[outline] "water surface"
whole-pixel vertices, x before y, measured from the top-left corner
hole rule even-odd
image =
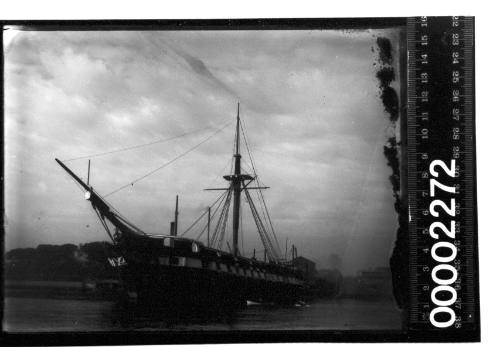
[[[355,330],[397,330],[401,328],[400,312],[392,301],[386,300],[377,302],[346,299],[339,299],[319,301],[302,306],[283,307],[264,305],[251,305],[237,311],[221,313],[207,312],[193,315],[188,312],[174,314],[167,309],[163,311],[155,310],[139,310],[132,308],[126,308],[114,302],[108,301],[14,297],[6,297],[4,308],[4,328],[10,332],[98,331],[117,331],[144,330],[167,331],[204,330],[279,330],[302,329]]]

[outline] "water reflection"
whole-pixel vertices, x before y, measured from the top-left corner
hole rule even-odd
[[[278,330],[301,329],[356,330],[396,330],[401,328],[400,312],[392,301],[364,301],[341,299],[314,302],[301,306],[252,305],[243,308],[228,310],[191,308],[183,310],[173,310],[167,307],[158,307],[126,306],[114,302],[102,301],[6,297],[4,308],[4,327],[9,331],[115,331],[148,330],[178,331],[193,330]]]
[[[127,305],[114,303],[109,313],[111,321],[126,330],[170,330],[175,328],[179,328],[211,326],[232,326],[241,313],[242,308],[231,308],[229,309],[193,307],[181,309],[177,308],[144,306],[136,305]]]

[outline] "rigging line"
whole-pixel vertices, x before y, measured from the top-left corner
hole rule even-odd
[[[207,229],[208,228],[208,224],[205,225],[205,226],[196,238],[196,240],[199,240],[200,238]]]
[[[244,118],[240,116],[241,126],[243,137],[247,151],[249,155],[250,160],[254,173],[257,174],[256,171],[252,154],[251,155],[250,148],[246,135],[246,130],[245,132],[246,125],[244,120],[242,119]]]
[[[108,201],[102,196],[95,191],[93,191],[93,193],[100,197],[112,210],[111,212],[115,214],[116,217],[120,218],[123,222],[136,231],[144,235],[146,235],[146,233],[136,226],[124,216]]]
[[[250,150],[250,146],[249,146],[245,130],[246,126],[245,122],[242,117],[240,117],[241,123],[241,127],[246,148],[249,155],[250,160],[252,168],[256,177],[257,185],[261,187],[261,183],[258,177],[255,166],[252,154]],[[281,254],[281,251],[271,219],[267,207],[267,205],[264,200],[262,191],[259,188],[258,196],[259,194],[264,206],[265,213],[265,217],[267,217],[267,220],[270,226],[270,228],[278,248],[278,249]]]
[[[213,214],[214,218],[217,214],[220,208],[223,204],[222,204],[224,200],[222,198],[219,203],[213,212]],[[215,234],[217,231],[217,225],[216,228],[214,230]],[[223,196],[226,194],[228,193],[224,191]],[[210,246],[211,242],[209,239],[209,245],[207,246]],[[201,233],[200,236],[201,238]],[[214,219],[215,221],[215,218]],[[207,225],[208,227],[208,224]]]
[[[146,235],[146,233],[132,223],[123,216],[113,205],[102,196],[95,191],[91,192],[96,195],[110,207],[110,212],[114,214],[115,216],[119,218],[126,224],[137,232],[142,233],[140,234]],[[85,189],[80,186],[75,179],[71,179],[79,188],[81,190],[85,192]]]
[[[231,203],[232,198],[232,194],[229,195],[229,199],[227,205],[226,207],[225,205],[225,212],[224,219],[222,223],[221,230],[219,238],[218,247],[220,249],[222,249],[222,245],[225,238],[225,233],[227,228],[227,224],[229,216],[229,211]]]
[[[184,232],[179,236],[182,237],[194,227],[201,219],[201,218],[205,216],[205,214],[209,211],[206,211],[200,215]]]
[[[221,196],[217,199],[218,200],[209,207],[211,208],[219,201],[218,205],[217,206],[213,212],[212,210],[212,216],[216,216],[216,215],[224,200],[222,199],[221,198],[225,196],[227,193],[228,192],[223,192]],[[197,237],[196,240],[200,240],[199,239],[208,228],[208,222],[204,227],[201,232]],[[208,240],[208,242],[207,246],[210,247],[210,240]],[[207,212],[208,214],[208,209]]]
[[[215,217],[216,216],[220,208],[221,207],[224,200],[222,199],[221,199],[212,214]],[[223,196],[227,193],[225,192],[224,191]],[[215,221],[215,218],[214,219]]]
[[[208,213],[208,210],[207,210],[199,216],[184,232],[179,236],[182,237],[194,227],[201,219],[203,217]]]
[[[263,195],[261,195],[260,188],[259,191],[255,194],[257,194],[257,200],[263,216],[265,225],[268,230],[272,230],[272,228],[268,219],[266,215],[266,212],[263,201],[264,201]],[[260,181],[256,180],[257,187],[260,187],[261,185]]]
[[[227,211],[223,222],[222,231],[220,236],[218,248],[221,249],[222,249],[223,242],[225,238],[225,235],[227,227],[229,216],[229,204],[228,206]]]
[[[270,229],[276,244],[278,250],[281,255],[281,250],[280,245],[275,232],[274,226],[270,217],[269,211],[267,207],[267,205],[263,196],[263,192],[259,189],[257,193],[258,200],[262,210],[264,213],[264,219],[265,223],[269,226],[269,230]],[[263,186],[263,185],[256,172],[253,162],[252,161],[252,165],[256,179],[257,186],[259,187]],[[250,151],[248,147],[247,148],[250,156]]]
[[[181,237],[185,235],[192,227],[194,227],[199,220],[208,213],[208,209],[205,209],[205,210],[195,222],[189,227],[180,235]],[[224,196],[225,192],[223,193],[222,193],[210,207],[211,208]]]
[[[99,194],[95,191],[93,191],[93,194],[97,195],[100,199],[106,203],[110,208],[110,212],[114,214],[115,216],[119,218],[129,226],[136,231],[142,234],[146,235],[147,234],[128,220],[110,203]],[[86,191],[79,185],[78,185],[81,190]],[[76,184],[76,180],[72,180],[75,182]]]
[[[277,239],[277,238],[272,221],[269,214],[269,209],[268,211],[267,205],[263,196],[263,193],[260,189],[258,193],[260,194],[265,210],[265,212],[267,216],[267,218],[271,227],[271,231],[276,242],[279,251],[281,254],[281,250],[280,245]],[[260,187],[261,184],[258,178],[257,179],[257,183]]]
[[[264,220],[263,222],[255,206],[254,205],[255,211],[254,219],[258,218],[261,224],[261,228],[263,228],[262,232],[265,234],[268,241],[272,246],[272,242],[267,234],[266,228],[270,229],[273,234],[279,253],[281,253],[280,247],[272,225],[269,217],[269,213],[266,211],[266,207],[262,192],[260,190],[257,193],[257,199],[264,216]],[[244,123],[242,121],[242,131],[246,148],[250,158],[253,172],[256,179],[257,186],[260,187],[261,183],[258,178],[252,156],[249,147],[244,128],[243,127]],[[261,232],[259,229],[259,233]]]
[[[220,214],[218,218],[216,218],[218,212],[213,213],[213,218],[215,227],[213,228],[213,232],[209,240],[209,246],[214,244],[217,238],[217,236],[219,232],[219,228],[220,220],[222,217],[228,196],[227,195],[227,191],[223,193],[224,194],[224,199],[220,201],[219,205],[217,207],[217,211],[221,206],[222,205],[223,206],[221,210]]]
[[[226,202],[228,198],[227,195],[223,202],[222,208],[215,224],[214,232],[213,233],[209,241],[209,246],[215,246],[216,243],[218,239],[220,231],[220,227],[225,212],[226,206]]]
[[[249,202],[250,208],[252,212],[253,217],[257,227],[257,230],[261,239],[262,243],[264,247],[268,252],[270,257],[277,258],[277,255],[271,242],[270,241],[269,237],[265,231],[262,221],[260,217],[257,212],[256,208],[252,199],[248,191],[246,190],[245,189],[245,193]]]
[[[146,233],[133,224],[129,221],[120,215],[116,215],[116,217],[122,221],[125,225],[133,231],[139,233],[143,235],[147,235],[147,233]]]
[[[266,229],[261,217],[258,214],[256,207],[254,206],[260,222],[262,226],[263,232],[268,242],[274,253],[273,253],[277,259],[279,256],[279,252],[276,251],[276,248],[271,239],[269,234]],[[276,245],[279,247],[279,244]],[[279,251],[279,248],[278,249]]]
[[[223,207],[218,221],[217,220],[216,232],[212,238],[211,244],[215,244],[217,241],[217,248],[219,248],[220,249],[222,242],[224,239],[224,235],[226,231],[226,227],[225,227],[227,220],[226,221],[228,214],[229,216],[229,207],[231,204],[231,195],[232,197],[231,191],[228,191],[228,193]]]
[[[217,221],[216,226],[214,230],[214,234],[212,236],[210,241],[210,245],[215,245],[215,243],[218,239],[219,234],[221,229],[221,225],[223,218],[224,214],[226,213],[226,209],[228,209],[228,200],[230,200],[232,193],[232,188],[225,192],[226,196],[220,215]]]
[[[232,198],[232,194],[230,193],[229,192],[227,200],[227,204],[225,204],[223,210],[224,214],[224,218],[223,221],[222,218],[222,213],[221,215],[221,219],[218,221],[221,222],[222,221],[222,224],[219,230],[220,230],[218,238],[218,248],[221,249],[223,241],[225,236],[225,232],[227,227],[227,223],[229,215],[229,210]]]
[[[107,197],[129,186],[133,186],[133,184],[146,178],[153,174],[169,165],[182,157],[193,151],[209,140],[229,125],[234,121],[230,121],[202,141],[187,151],[182,153],[166,163],[155,169],[132,181],[103,196]]]
[[[244,121],[242,117],[240,117],[241,125],[242,132],[245,145],[246,148],[250,159],[251,167],[252,170],[256,180],[257,186],[259,186],[261,185],[259,181],[258,177],[254,163],[252,153],[251,153],[249,144],[247,139],[245,130],[246,126]],[[262,204],[261,207],[262,209]]]
[[[90,155],[77,157],[68,159],[61,161],[64,162],[75,161],[75,160],[91,158],[103,156],[110,154],[131,150],[140,148],[152,145],[159,143],[170,141],[176,139],[189,135],[206,130],[215,128],[213,127],[204,127],[206,128],[199,129],[181,134],[173,137],[164,138],[147,143],[126,147],[114,150],[98,153]]]
[[[114,238],[113,238],[108,226],[103,216],[102,217],[100,213],[96,208],[95,211],[106,232],[110,238],[114,245],[116,242]]]
[[[241,159],[241,170],[245,172],[247,174],[253,174],[253,171],[247,161],[243,159],[243,156]]]

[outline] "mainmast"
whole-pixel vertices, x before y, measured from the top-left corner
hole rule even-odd
[[[235,142],[234,161],[234,170],[231,174],[223,176],[225,180],[230,182],[229,188],[209,188],[205,190],[224,190],[228,191],[225,204],[220,215],[215,232],[210,242],[214,243],[215,240],[219,239],[219,248],[224,237],[225,225],[229,211],[231,193],[233,200],[233,239],[232,248],[228,242],[228,247],[235,257],[240,255],[239,248],[240,215],[241,203],[241,193],[245,192],[251,206],[252,213],[265,248],[272,247],[272,241],[265,234],[264,226],[248,193],[249,189],[266,189],[269,187],[248,187],[248,184],[256,178],[254,176],[244,173],[242,175],[241,164],[240,141],[240,129],[241,129],[239,109],[239,104],[238,102]]]
[[[236,135],[236,145],[234,157],[235,158],[234,173],[232,182],[233,186],[233,194],[234,199],[233,208],[233,247],[232,247],[234,255],[238,255],[239,252],[238,247],[238,239],[240,215],[241,184],[243,180],[241,176],[241,155],[239,152],[239,145],[240,139],[239,135],[240,129],[239,104],[238,102],[237,112]]]
[[[235,147],[235,152],[233,156],[235,160],[234,170],[233,174],[224,176],[224,179],[231,182],[230,188],[233,192],[233,243],[231,251],[235,256],[239,256],[239,249],[238,242],[239,238],[240,220],[241,193],[243,189],[252,189],[250,188],[246,188],[245,181],[251,181],[255,178],[247,174],[242,174],[241,171],[240,137],[240,127],[239,104],[238,102],[237,115]]]

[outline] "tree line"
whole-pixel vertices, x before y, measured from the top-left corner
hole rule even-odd
[[[108,257],[116,256],[112,244],[108,242],[93,242],[77,245],[72,244],[56,245],[42,244],[34,248],[18,248],[8,251],[5,255],[4,275],[6,280],[35,280],[58,281],[80,281],[84,279],[113,279],[119,277],[117,269],[111,266],[108,261]]]

